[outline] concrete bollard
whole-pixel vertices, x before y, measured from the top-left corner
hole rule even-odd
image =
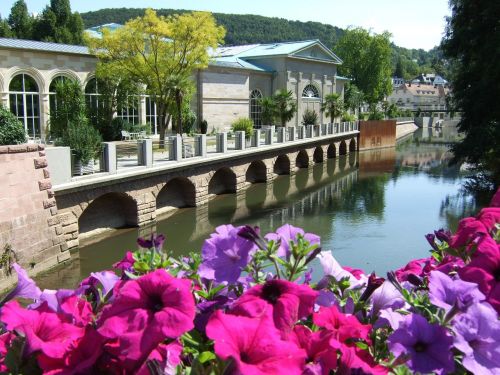
[[[152,140],[150,139],[143,139],[145,140],[141,140],[137,141],[138,145],[138,165],[149,167],[152,167],[153,163],[153,153]]]
[[[207,155],[207,141],[206,134],[195,135],[195,143],[196,147],[195,154],[197,156],[206,157]]]
[[[340,125],[339,123],[335,123],[334,126],[334,133],[337,134],[339,133],[340,129]]]
[[[300,139],[304,139],[305,137],[305,127],[306,126],[300,125],[298,127],[298,137],[299,141]]]
[[[286,140],[286,127],[279,127],[277,130],[277,143],[284,143]]]
[[[246,135],[245,131],[236,131],[235,134],[235,149],[238,150],[245,150],[246,142]]]
[[[294,127],[289,127],[287,128],[288,132],[288,140],[292,142],[296,140],[296,128]]]
[[[324,136],[328,134],[327,129],[328,131],[327,126],[327,124],[322,124],[321,127],[321,135]]]
[[[321,132],[320,125],[314,125],[313,127],[314,135],[315,137],[319,137],[321,136]]]
[[[172,148],[173,152],[172,153],[173,157],[172,157],[174,161],[179,161],[183,159],[182,144],[182,139],[181,135],[177,134],[176,136],[172,137]]]
[[[310,125],[306,126],[306,137],[309,138],[313,138],[314,136],[314,126]]]
[[[273,134],[274,136],[273,132],[274,126],[271,127],[265,130],[266,131],[265,136],[265,144],[267,145],[271,145],[274,143]]]
[[[329,135],[334,134],[334,125],[333,123],[329,123],[328,125],[327,123],[327,131]]]
[[[113,174],[117,173],[117,167],[116,148],[116,144],[113,142],[104,142],[103,144],[104,150],[103,148],[104,164],[104,171]]]
[[[216,134],[216,149],[218,153],[226,153],[227,151],[227,132],[224,132]]]
[[[254,129],[254,132],[251,139],[251,146],[254,147],[259,147],[260,145],[260,138],[261,130],[259,129]]]

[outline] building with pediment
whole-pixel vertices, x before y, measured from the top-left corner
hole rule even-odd
[[[242,117],[252,118],[256,127],[263,126],[259,98],[272,95],[277,89],[291,90],[297,103],[298,113],[287,125],[292,126],[300,125],[304,111],[308,109],[315,110],[322,123],[329,120],[319,111],[324,95],[332,93],[343,94],[346,79],[337,75],[337,66],[343,62],[336,55],[318,40],[250,45],[217,48],[212,54],[212,59],[207,69],[194,72],[197,90],[191,104],[199,119],[206,119],[210,129],[227,129],[235,119]],[[99,91],[95,76],[96,59],[86,47],[15,39],[0,38],[0,102],[11,110],[24,125],[29,136],[44,138],[47,133],[51,109],[54,105],[54,83],[62,77],[75,79],[81,83],[89,106],[99,106]],[[131,105],[115,115],[132,123],[151,124],[152,133],[157,134],[156,104],[146,95],[131,98]]]

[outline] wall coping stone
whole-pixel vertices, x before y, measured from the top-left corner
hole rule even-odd
[[[23,153],[41,151],[45,149],[45,145],[34,144],[30,144],[24,143],[26,144],[12,145],[4,145],[0,146],[0,154],[19,153]]]

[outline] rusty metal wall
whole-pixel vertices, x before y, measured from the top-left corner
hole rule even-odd
[[[360,121],[359,151],[364,150],[389,147],[394,147],[396,143],[396,120],[384,120],[376,121]]]

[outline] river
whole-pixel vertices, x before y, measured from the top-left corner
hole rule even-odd
[[[293,176],[279,176],[272,182],[252,185],[239,195],[220,195],[202,207],[180,209],[159,220],[154,227],[123,229],[82,244],[73,261],[36,278],[40,288],[74,288],[79,281],[91,272],[110,268],[111,264],[122,258],[126,251],[136,249],[136,237],[153,232],[166,234],[165,249],[177,255],[200,250],[203,242],[217,225],[228,223],[258,225],[263,233],[267,233],[286,223],[303,228],[320,236],[322,248],[331,251],[341,264],[384,275],[388,271],[402,266],[412,259],[427,256],[429,247],[423,235],[443,227],[454,230],[460,218],[476,211],[473,199],[460,193],[462,178],[459,168],[447,166],[451,156],[446,143],[450,140],[450,131],[443,130],[431,135],[420,130],[392,149],[375,150],[329,160],[308,169],[301,169]]]

